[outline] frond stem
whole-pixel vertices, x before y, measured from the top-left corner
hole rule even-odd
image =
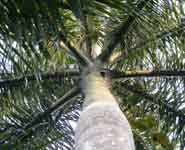
[[[109,59],[114,49],[119,42],[120,42],[122,36],[123,38],[124,36],[128,31],[130,27],[135,21],[137,19],[138,15],[129,15],[127,19],[122,25],[117,28],[116,28],[114,33],[113,38],[108,44],[106,47],[104,47],[102,51],[103,51],[98,58],[98,60],[99,60],[103,63],[107,62]],[[137,6],[137,8],[136,6],[137,11],[141,11],[150,0],[141,0]]]
[[[12,87],[16,87],[17,86],[22,85],[22,82],[29,82],[37,80],[42,80],[57,79],[61,79],[67,77],[75,77],[80,75],[81,74],[77,71],[73,70],[70,70],[66,71],[59,72],[49,73],[45,73],[41,74],[43,73],[33,75],[29,75],[22,77],[14,79],[5,80],[1,80],[0,83],[0,88]]]
[[[11,134],[12,135],[16,135],[17,139],[19,139],[15,142],[11,143],[9,143],[9,145],[14,146],[16,146],[16,144],[19,140],[27,138],[30,134],[32,134],[33,133],[28,131],[32,131],[32,128],[35,127],[34,131],[39,123],[40,124],[44,119],[45,119],[50,116],[52,115],[50,114],[59,108],[62,108],[67,102],[75,97],[80,93],[81,89],[80,90],[79,86],[75,86],[62,97],[55,103],[49,108],[46,111],[38,113],[28,124],[23,127],[23,131],[18,133],[16,133],[16,131]],[[5,141],[9,139],[6,139],[0,143],[6,145]]]
[[[69,91],[55,103],[48,109],[45,111],[40,113],[33,118],[32,121],[25,126],[24,129],[25,130],[34,126],[40,122],[45,118],[49,116],[50,114],[51,116],[51,113],[60,107],[68,101],[75,97],[76,96],[80,93],[80,89],[79,86],[76,86],[74,87]]]
[[[185,70],[133,70],[122,72],[114,70],[108,70],[108,73],[112,79],[128,78],[133,77],[185,77]]]
[[[76,48],[71,45],[71,44],[67,39],[61,31],[60,34],[60,39],[59,40],[63,42],[67,48],[71,51],[75,58],[79,61],[82,66],[89,66],[87,65],[91,64],[90,60],[79,52]]]
[[[112,60],[112,64],[117,63],[118,63],[122,60],[124,60],[131,54],[138,51],[139,50],[143,49],[144,48],[152,42],[154,42],[158,40],[163,39],[169,36],[175,36],[179,34],[180,33],[185,31],[185,28],[183,24],[181,25],[180,25],[177,27],[172,28],[166,31],[160,32],[162,33],[157,33],[155,37],[152,37],[152,38],[145,41],[139,44],[132,48],[128,48],[127,51],[127,53],[123,53],[113,61]]]

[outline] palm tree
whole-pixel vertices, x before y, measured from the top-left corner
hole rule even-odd
[[[26,149],[43,150],[54,150],[61,149],[65,150],[94,148],[95,149],[123,149],[123,145],[125,149],[149,150],[170,150],[174,149],[183,150],[185,146],[185,101],[184,97],[185,55],[185,26],[185,3],[181,0],[93,0],[31,0],[27,1],[21,0],[0,0],[0,92],[1,96],[0,105],[0,149],[7,150]]]

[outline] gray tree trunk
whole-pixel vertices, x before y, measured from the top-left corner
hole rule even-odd
[[[132,133],[131,128],[126,118],[119,108],[118,104],[113,96],[110,92],[103,78],[96,73],[91,73],[86,77],[84,81],[83,90],[85,94],[84,110],[82,112],[75,131],[75,144],[76,150],[133,150],[135,149],[133,137]]]

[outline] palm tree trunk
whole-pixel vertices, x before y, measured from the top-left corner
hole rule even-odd
[[[97,73],[90,73],[84,80],[83,91],[85,95],[84,109],[82,112],[75,131],[75,144],[76,150],[134,150],[135,148],[131,128],[126,118],[119,108],[118,104],[113,96],[110,92],[106,84],[104,79]]]

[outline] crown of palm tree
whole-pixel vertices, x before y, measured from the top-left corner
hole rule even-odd
[[[185,85],[185,4],[183,0],[93,0],[31,0],[27,1],[21,0],[0,0],[0,92],[1,96],[0,105],[0,149],[6,150],[13,149],[47,149],[52,150],[59,149],[70,150],[74,149],[73,132],[76,120],[78,120],[84,98],[81,88],[81,79],[94,69],[106,78],[110,78],[112,92],[119,100],[120,108],[126,115],[133,128],[134,135],[137,149],[178,149],[182,150],[185,146],[185,101],[184,97]]]

